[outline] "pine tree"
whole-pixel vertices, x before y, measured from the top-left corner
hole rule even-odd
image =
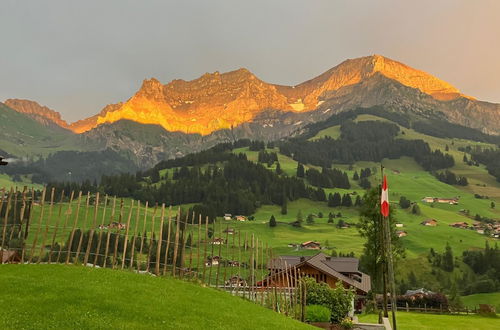
[[[323,218],[324,215],[323,214],[320,210],[318,213],[318,218]]]
[[[342,201],[340,193],[336,192],[335,192],[332,197],[332,205],[330,206],[335,207],[341,206]]]
[[[342,197],[341,205],[345,207],[351,207],[352,205],[352,200],[350,196],[350,194],[344,194]]]
[[[285,196],[283,199],[283,202],[281,206],[281,213],[282,215],[286,215],[287,213],[287,199]]]
[[[358,196],[357,194],[354,205],[356,207],[360,207],[362,204],[362,200],[359,194]]]
[[[280,164],[278,161],[276,168],[276,174],[281,175],[283,172],[281,168]]]
[[[334,219],[335,215],[334,214],[330,212],[328,218],[328,223],[332,223],[332,224],[334,223]]]
[[[443,270],[450,272],[453,271],[454,266],[454,262],[452,249],[448,242],[447,243],[443,257],[442,262],[442,266]]]
[[[490,206],[493,210],[495,207],[495,202],[492,201],[490,204]]]
[[[276,227],[277,223],[275,218],[274,215],[271,215],[269,222],[269,226],[272,227]]]
[[[357,180],[355,181],[359,180],[359,176],[357,171],[355,171],[353,175],[353,180]]]
[[[413,205],[413,206],[411,210],[411,213],[415,215],[420,215],[420,209],[417,203],[416,203],[414,204]]]
[[[304,178],[305,173],[304,166],[300,163],[298,163],[297,167],[296,176],[300,178]]]
[[[303,221],[303,216],[301,210],[299,210],[296,217],[296,221],[300,223],[304,222]]]
[[[307,224],[311,225],[312,224],[314,223],[314,216],[312,214],[308,214],[307,218],[306,219]]]

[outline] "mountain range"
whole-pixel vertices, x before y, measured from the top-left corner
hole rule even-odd
[[[427,73],[379,55],[347,60],[314,78],[294,86],[284,86],[264,82],[245,68],[225,73],[207,73],[192,81],[176,80],[163,84],[155,78],[145,80],[139,90],[128,100],[107,106],[94,116],[68,124],[58,112],[29,100],[7,99],[0,108],[0,115],[5,118],[0,124],[1,150],[15,156],[44,155],[62,150],[76,150],[87,151],[111,149],[125,154],[141,168],[148,168],[162,159],[176,157],[207,148],[221,142],[245,138],[263,140],[276,140],[303,132],[305,126],[354,109],[382,106],[385,111],[403,114],[412,120],[440,120],[475,129],[490,135],[500,135],[500,104],[484,102],[463,94],[454,86]],[[23,116],[25,123],[18,117],[12,125],[13,111]],[[29,148],[21,147],[29,143]]]

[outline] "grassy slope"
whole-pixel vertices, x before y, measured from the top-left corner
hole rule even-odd
[[[4,188],[8,189],[13,188],[18,188],[18,190],[22,190],[25,185],[29,188],[39,189],[43,189],[43,186],[39,184],[35,184],[31,183],[31,180],[25,176],[21,177],[22,181],[20,182],[14,182],[11,178],[11,177],[5,174],[0,174],[0,188]]]
[[[88,328],[95,329],[149,329],[153,328],[186,329],[206,328],[225,329],[308,329],[308,326],[282,316],[262,307],[222,292],[169,278],[158,278],[130,273],[105,269],[93,269],[75,266],[51,265],[3,265],[0,274],[0,303],[3,309],[3,316],[0,320],[0,329],[44,329],[48,328],[63,329]]]
[[[71,132],[58,127],[52,128],[47,127],[30,118],[23,114],[19,113],[0,103],[0,149],[17,156],[40,155],[47,155],[54,152],[62,150],[84,150],[85,148],[79,136]]]
[[[417,313],[398,312],[397,314],[398,328],[406,330],[439,329],[453,330],[474,329],[491,330],[500,328],[500,318],[495,318],[483,317],[475,315],[441,315]],[[369,314],[367,315],[361,315],[359,318],[360,322],[365,322],[376,323],[378,319],[378,316],[374,314]]]
[[[496,311],[500,313],[500,292],[495,292],[497,293],[487,293],[475,294],[467,296],[462,297],[463,304],[471,308],[478,307],[479,304],[491,304],[496,307]]]

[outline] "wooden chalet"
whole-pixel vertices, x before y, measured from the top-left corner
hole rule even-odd
[[[427,219],[423,221],[419,224],[426,226],[437,226],[437,220],[433,219]]]
[[[1,262],[2,264],[15,263],[20,263],[21,261],[21,257],[17,250],[7,250],[1,249],[0,252]]]
[[[225,244],[225,239],[223,238],[214,238],[210,243],[214,245],[221,245]]]
[[[467,222],[456,222],[448,225],[455,228],[458,228],[467,229],[469,226]]]
[[[404,237],[408,235],[406,231],[397,231],[396,234],[398,237]]]
[[[314,278],[318,282],[323,282],[333,288],[339,280],[346,288],[351,288],[355,290],[358,302],[356,308],[360,309],[368,292],[371,290],[371,283],[370,276],[359,271],[359,260],[355,258],[341,258],[331,257],[323,253],[319,253],[314,256],[303,257],[297,256],[283,256],[270,260],[268,264],[269,274],[261,281],[256,285],[263,287],[294,287],[296,283],[296,274],[299,273],[303,276]],[[288,273],[288,277],[282,275]],[[288,283],[287,277],[291,279]]]
[[[302,243],[301,243],[300,247],[303,249],[317,250],[321,249],[321,245],[319,242],[311,241],[307,241]]]

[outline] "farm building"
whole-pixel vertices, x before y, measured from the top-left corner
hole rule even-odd
[[[448,225],[455,228],[458,228],[467,229],[469,226],[467,222],[456,222]]]
[[[419,224],[426,226],[437,226],[437,220],[433,219],[427,219],[423,221]]]
[[[246,280],[238,275],[234,275],[225,282],[225,286],[234,287],[246,287],[247,285],[247,284]]]
[[[321,246],[319,242],[311,241],[307,241],[301,244],[301,246],[302,249],[308,249],[317,250],[321,249]]]
[[[405,226],[401,223],[397,223],[396,226],[397,228],[401,228]]]
[[[234,218],[238,221],[245,221],[248,219],[244,216],[239,215]]]
[[[356,293],[358,302],[355,309],[360,309],[364,302],[364,298],[371,288],[370,276],[359,271],[359,260],[355,258],[339,258],[331,257],[323,253],[319,253],[314,256],[305,257],[295,256],[283,256],[270,260],[267,266],[270,273],[260,282],[256,285],[266,287],[270,286],[285,287],[294,287],[296,283],[295,279],[298,272],[304,276],[313,278],[318,282],[323,282],[333,288],[339,280],[346,288],[353,288]],[[290,281],[286,280],[290,277]]]
[[[210,243],[214,245],[221,245],[225,244],[225,239],[221,238],[214,238]]]
[[[231,220],[232,219],[232,215],[230,214],[224,214],[224,220]]]
[[[1,249],[0,252],[1,262],[2,264],[9,263],[17,263],[21,262],[21,257],[17,251],[13,250],[7,250]]]
[[[406,231],[397,231],[396,233],[398,237],[404,237],[408,235]]]
[[[424,197],[422,200],[422,202],[431,203],[437,202],[438,203],[443,203],[453,205],[458,205],[458,198],[448,198],[430,197]]]
[[[220,261],[220,257],[219,256],[216,256],[212,257],[207,257],[207,260],[205,264],[207,267],[216,266],[218,265]]]
[[[222,232],[224,233],[228,233],[226,234],[231,235],[235,234],[235,229],[233,228],[227,228]]]

